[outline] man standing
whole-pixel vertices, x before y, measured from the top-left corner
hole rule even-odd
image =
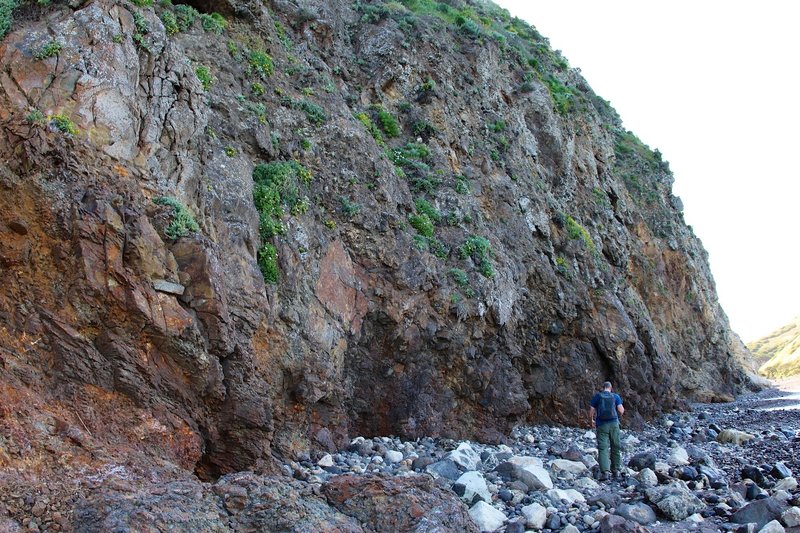
[[[603,390],[595,394],[591,400],[589,414],[592,426],[595,430],[599,454],[600,480],[609,480],[609,461],[613,477],[618,477],[621,460],[619,419],[624,412],[623,402],[620,396],[612,391],[612,384],[606,380],[603,385]]]

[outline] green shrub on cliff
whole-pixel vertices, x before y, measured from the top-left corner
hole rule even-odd
[[[205,91],[209,90],[213,84],[213,78],[207,66],[198,66],[195,71],[196,75]]]
[[[279,270],[277,259],[277,250],[272,244],[266,243],[258,250],[257,257],[257,262],[266,283],[277,284],[278,280]]]
[[[189,233],[199,231],[199,227],[192,215],[184,205],[176,199],[171,197],[156,197],[152,201],[159,205],[169,206],[172,210],[170,223],[164,233],[171,239],[176,239],[187,236]]]
[[[474,235],[470,235],[466,240],[463,245],[458,249],[460,259],[471,259],[477,264],[478,268],[482,275],[488,278],[493,278],[495,274],[494,268],[491,263],[491,259],[494,255],[490,242],[486,238]]]
[[[56,41],[51,41],[44,45],[35,52],[34,57],[39,60],[43,60],[47,58],[53,57],[58,55],[62,49],[62,45]]]
[[[17,6],[18,4],[16,0],[0,0],[0,40],[2,40],[10,29],[11,28],[13,11]]]
[[[595,246],[591,237],[587,230],[582,226],[571,216],[566,216],[566,229],[570,239],[579,239],[583,241],[587,248],[591,251],[595,251]]]
[[[178,28],[182,32],[189,30],[193,25],[196,19],[199,15],[199,12],[194,8],[186,4],[180,4],[174,7],[176,15]]]
[[[261,239],[268,239],[285,232],[281,220],[285,213],[286,206],[293,215],[302,214],[308,208],[308,199],[300,194],[300,187],[309,184],[312,178],[311,172],[295,160],[286,162],[275,162],[256,165],[253,171],[254,188],[253,192],[254,202],[260,218],[259,224]]]
[[[218,34],[222,34],[227,26],[227,22],[221,14],[215,12],[214,13],[208,14],[204,13],[200,15],[201,25],[205,31]]]

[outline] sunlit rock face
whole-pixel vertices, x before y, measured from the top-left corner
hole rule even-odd
[[[125,404],[125,417],[140,414],[172,436],[163,454],[207,477],[252,468],[270,469],[272,453],[292,457],[311,449],[336,450],[355,434],[433,435],[499,441],[515,423],[547,420],[577,425],[597,384],[608,378],[625,398],[629,419],[637,421],[690,400],[726,400],[748,384],[740,362],[746,353],[719,306],[705,251],[683,219],[667,163],[622,127],[616,114],[535,30],[493,6],[450,2],[431,13],[415,12],[396,4],[304,1],[301,7],[285,1],[193,4],[196,9],[222,12],[223,19],[184,5],[144,6],[99,0],[80,4],[21,7],[0,47],[0,279],[1,342],[21,355],[2,379],[57,402],[77,397],[99,408]],[[148,438],[131,438],[125,446],[148,446]]]

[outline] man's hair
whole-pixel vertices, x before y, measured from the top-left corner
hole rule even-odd
[[[612,387],[612,386],[611,382],[607,381],[603,383],[603,389],[611,389]]]

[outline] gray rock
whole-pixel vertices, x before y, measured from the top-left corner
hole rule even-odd
[[[445,457],[462,468],[467,471],[476,470],[481,461],[480,456],[469,443],[465,442],[460,444],[456,449],[448,453]]]
[[[772,520],[762,527],[757,533],[785,533],[785,529],[778,520]]]
[[[791,507],[784,512],[781,517],[782,522],[788,527],[800,527],[800,507]]]
[[[632,504],[623,503],[617,507],[614,514],[621,516],[627,520],[631,520],[643,525],[649,525],[656,521],[657,517],[655,511],[645,503],[640,502]]]
[[[600,519],[600,529],[601,533],[646,533],[648,530],[643,527],[639,524],[630,520],[626,520],[623,516],[608,514]]]
[[[732,515],[731,520],[735,523],[741,524],[756,523],[758,528],[762,528],[770,521],[780,518],[786,508],[773,498],[764,498],[766,499],[757,500],[747,504]]]
[[[481,501],[472,506],[469,511],[470,516],[482,532],[493,532],[499,529],[507,520],[506,515],[485,502]]]
[[[475,471],[471,471],[465,473],[458,478],[456,483],[464,486],[464,491],[460,498],[469,504],[475,501],[476,494],[484,501],[491,502],[491,496],[485,479],[482,473]]]
[[[643,488],[648,488],[655,487],[658,483],[658,479],[654,471],[649,468],[644,468],[638,473],[637,477]]]
[[[671,520],[676,521],[682,520],[688,516],[700,511],[705,508],[704,503],[696,497],[692,491],[688,489],[685,483],[681,481],[676,481],[668,485],[650,488],[646,492],[648,499],[655,504],[664,516]]]
[[[777,479],[784,479],[792,476],[792,472],[784,463],[779,461],[774,466],[771,472],[772,476]]]
[[[178,283],[170,282],[166,280],[157,279],[152,281],[154,290],[165,293],[177,295],[183,295],[185,291],[185,287]]]
[[[521,512],[526,521],[527,526],[533,529],[541,529],[545,526],[547,518],[547,512],[546,508],[538,503],[535,503],[522,507]]]
[[[436,477],[443,477],[455,481],[460,477],[462,473],[458,468],[454,462],[448,459],[445,459],[431,464],[426,467],[426,471]]]
[[[655,470],[656,460],[656,456],[651,453],[643,453],[645,452],[636,454],[629,460],[628,465],[631,468],[638,471],[646,468],[650,468],[651,470]]]

